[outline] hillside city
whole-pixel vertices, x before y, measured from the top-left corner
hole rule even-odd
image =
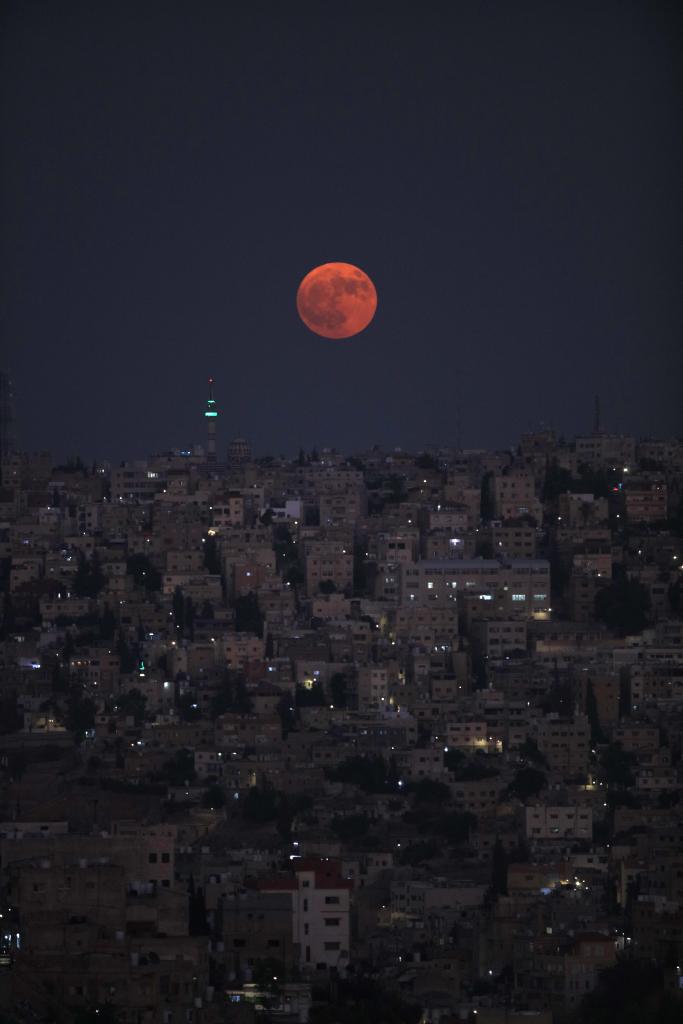
[[[56,465],[48,453],[3,452],[0,502],[0,1021],[120,1024],[307,1022],[314,1024],[554,1024],[683,1020],[683,442],[593,432],[569,440],[541,428],[507,450],[301,450],[296,458],[255,457],[241,438],[216,453],[216,403],[208,398],[207,444],[113,465],[71,459]]]

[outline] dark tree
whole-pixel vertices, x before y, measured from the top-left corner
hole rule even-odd
[[[342,673],[334,673],[330,680],[330,688],[331,700],[335,708],[346,708],[348,703],[347,688],[347,677]]]
[[[586,714],[590,725],[591,735],[591,743],[594,745],[599,744],[604,742],[604,738],[599,717],[598,709],[592,681],[588,679],[586,691]]]
[[[538,748],[536,741],[531,737],[527,737],[519,749],[520,755],[529,761],[547,768],[548,764],[546,757]]]
[[[160,590],[162,583],[161,575],[146,555],[142,554],[134,554],[127,559],[127,574],[132,576],[136,587],[152,592]]]
[[[71,692],[68,700],[65,723],[68,730],[73,733],[75,744],[80,745],[85,737],[86,731],[92,729],[94,725],[96,706],[91,699],[83,696],[80,690],[75,688]]]
[[[425,862],[437,857],[441,855],[441,849],[438,843],[432,839],[427,839],[409,843],[410,844],[400,850],[397,859],[400,864],[416,867]]]
[[[238,597],[235,602],[235,629],[239,632],[251,632],[262,638],[264,621],[256,594],[251,593]]]
[[[175,629],[182,636],[185,626],[185,599],[181,588],[177,586],[174,591],[172,603],[172,607]]]
[[[501,841],[498,837],[494,845],[492,857],[492,865],[491,890],[494,895],[499,895],[503,896],[507,895],[508,858]]]
[[[665,989],[663,968],[653,962],[630,959],[619,962],[601,973],[597,987],[583,999],[577,1017],[581,1024],[613,1024],[617,1021],[621,1024],[678,1024],[683,1018],[683,998],[680,993]]]
[[[203,546],[204,552],[204,558],[205,566],[209,574],[218,576],[222,574],[220,558],[217,542],[215,536],[210,535],[205,538],[205,542]]]
[[[330,779],[357,785],[367,792],[381,793],[386,792],[395,792],[398,788],[398,772],[393,758],[387,763],[382,755],[354,756],[346,759],[335,768],[325,770]]]
[[[608,786],[625,789],[631,788],[635,784],[634,769],[638,759],[634,754],[624,751],[620,743],[611,743],[602,751],[600,762],[604,779]]]
[[[189,913],[188,930],[190,935],[208,935],[210,931],[207,920],[206,907],[203,887],[195,888],[194,879],[191,875],[188,892],[189,906]]]
[[[106,583],[106,578],[102,572],[98,553],[94,552],[92,557],[89,561],[83,554],[79,558],[77,570],[74,576],[72,586],[76,596],[82,598],[96,598]]]
[[[124,714],[133,716],[136,725],[140,725],[144,721],[147,699],[139,689],[133,688],[126,693],[121,695],[117,698],[117,706],[119,711]]]
[[[194,760],[194,755],[192,751],[185,749],[180,749],[174,753],[172,757],[163,765],[159,777],[161,781],[165,781],[172,786],[181,786],[193,782],[195,777]]]
[[[219,809],[225,806],[226,801],[225,790],[220,786],[215,784],[208,787],[202,797],[202,807],[210,809]]]
[[[342,841],[347,842],[359,839],[367,835],[369,828],[369,820],[365,814],[353,814],[345,816],[336,816],[331,823],[331,828]]]
[[[326,702],[323,686],[319,682],[315,682],[310,688],[298,685],[296,687],[296,691],[295,700],[297,708],[317,706],[323,706]]]
[[[114,639],[116,634],[117,621],[112,610],[108,604],[105,605],[101,615],[99,625],[100,639],[103,644],[111,643]]]
[[[508,788],[508,793],[518,797],[522,800],[525,801],[532,797],[537,796],[546,785],[547,781],[546,775],[542,772],[532,767],[526,767],[518,770]]]
[[[595,603],[595,613],[597,619],[622,636],[641,633],[648,623],[650,604],[649,593],[640,581],[630,578],[622,566],[614,565],[612,584],[603,588],[597,593]]]
[[[180,718],[186,722],[193,722],[198,720],[201,716],[201,711],[193,693],[186,692],[178,696],[176,703],[176,709]]]
[[[278,792],[270,785],[250,787],[241,804],[242,814],[245,820],[255,824],[264,824],[277,819],[281,803]]]
[[[480,507],[480,515],[483,522],[488,523],[494,518],[495,512],[495,507],[493,497],[493,485],[494,473],[488,472],[483,475],[481,484]]]
[[[450,802],[451,796],[450,789],[447,784],[432,779],[424,778],[409,788],[412,793],[415,806],[426,804],[435,804],[442,805]]]

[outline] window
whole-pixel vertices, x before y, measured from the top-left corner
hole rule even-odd
[[[162,853],[161,858],[162,863],[169,863],[170,861],[170,854],[166,852],[167,853]]]
[[[153,853],[149,853],[148,859],[149,863],[157,863],[157,854],[158,853],[154,852]]]
[[[325,951],[335,951],[340,949],[340,942],[325,942],[324,947]]]
[[[512,596],[512,600],[516,602],[520,602],[525,600],[525,594],[513,593]]]
[[[325,918],[325,927],[335,927],[339,926],[340,922],[340,918]]]

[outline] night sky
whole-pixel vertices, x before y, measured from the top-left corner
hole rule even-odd
[[[2,14],[2,340],[17,392],[17,426],[22,447],[115,460],[202,441],[206,377],[216,376],[221,449],[235,435],[248,438],[258,454],[296,453],[300,445],[358,450],[376,443],[414,448],[457,441],[471,447],[508,447],[521,432],[544,423],[570,435],[591,429],[594,394],[601,395],[605,429],[663,436],[680,432],[683,180],[681,29],[676,2],[473,2],[190,2],[10,2]],[[295,292],[305,272],[324,261],[354,262],[372,277],[380,297],[376,319],[364,333],[344,342],[316,338],[296,317]]]

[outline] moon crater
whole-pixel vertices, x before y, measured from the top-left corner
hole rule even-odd
[[[328,263],[315,268],[306,275],[300,284],[297,295],[297,310],[302,320],[313,332],[330,339],[340,339],[352,337],[367,327],[373,318],[377,307],[377,293],[371,279],[360,269],[350,264],[342,263]]]

